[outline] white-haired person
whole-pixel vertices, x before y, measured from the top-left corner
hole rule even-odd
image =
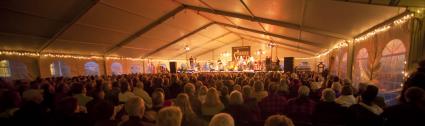
[[[167,107],[163,108],[158,112],[156,126],[181,126],[183,115],[183,114],[180,108],[178,107],[172,106]]]
[[[188,84],[185,84],[183,88],[183,92],[186,93],[189,98],[190,104],[193,111],[198,115],[202,114],[201,113],[201,104],[202,104],[201,102],[195,94],[196,93],[196,89],[195,85],[191,83],[186,83]]]
[[[309,97],[310,89],[306,86],[300,86],[298,90],[298,96],[294,98],[288,100],[288,103],[285,110],[287,115],[288,116],[296,123],[303,123],[305,122],[310,123],[311,121],[312,114],[315,108],[316,103],[312,100]]]
[[[190,102],[189,97],[186,93],[182,93],[178,94],[175,100],[175,101],[174,105],[180,108],[183,114],[182,125],[183,126],[200,126],[204,124],[204,121],[200,118],[197,115],[192,109]]]
[[[124,108],[129,117],[127,121],[125,121],[120,125],[123,126],[139,126],[154,125],[144,121],[145,108],[145,104],[142,98],[137,97],[133,97],[133,98],[128,99],[124,106]]]
[[[265,122],[264,126],[294,126],[294,125],[291,119],[284,115],[271,115],[273,116],[269,116],[265,121]]]
[[[255,124],[259,118],[255,113],[253,113],[247,105],[244,105],[244,100],[241,92],[240,92],[236,90],[231,92],[230,97],[229,104],[223,112],[229,113],[234,119],[235,121],[235,125],[240,126],[249,126]]]
[[[219,113],[215,115],[214,115],[210,122],[208,126],[235,126],[235,124],[234,120],[232,116],[226,113]]]
[[[144,89],[144,85],[142,81],[137,81],[135,86],[133,90],[133,93],[137,96],[143,99],[145,103],[146,108],[152,108],[153,104],[152,102],[152,98],[150,96]]]
[[[342,106],[335,102],[335,98],[336,98],[334,90],[330,88],[327,88],[322,91],[322,96],[321,101],[316,104],[315,110],[313,113],[313,119],[312,121],[313,125],[345,125],[346,123],[347,112],[347,108]]]
[[[264,90],[264,83],[260,81],[256,81],[254,84],[254,91],[253,95],[255,96],[257,102],[259,102],[264,98],[268,96],[268,92]]]
[[[343,87],[341,91],[341,96],[340,96],[335,100],[336,102],[337,103],[344,107],[348,107],[347,108],[351,106],[352,105],[357,103],[357,101],[353,94],[353,89],[350,85],[347,85],[343,86]]]
[[[43,98],[41,90],[33,89],[29,89],[25,91],[22,93],[23,103],[19,110],[16,111],[14,115],[15,120],[17,124],[14,125],[22,125],[30,123],[31,124],[35,126],[42,126],[47,115],[47,108],[43,107],[41,104],[44,99]]]
[[[331,87],[334,91],[336,95],[336,97],[339,97],[341,93],[342,86],[340,82],[333,82],[331,86]]]
[[[208,120],[214,115],[222,111],[225,107],[223,103],[220,100],[218,92],[215,88],[210,88],[207,93],[205,101],[201,106],[201,112],[203,117],[207,120]]]

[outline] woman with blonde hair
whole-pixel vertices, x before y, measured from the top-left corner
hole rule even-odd
[[[208,88],[205,86],[201,86],[201,87],[198,93],[198,99],[202,102],[200,103],[204,103],[206,98],[206,95],[208,91]]]
[[[264,90],[264,83],[260,81],[256,81],[254,84],[254,91],[253,95],[255,96],[257,102],[259,102],[264,98],[268,96],[268,92]]]
[[[156,126],[181,126],[181,124],[183,116],[181,109],[179,107],[171,106],[170,107],[166,107],[161,109],[158,114],[157,119]]]
[[[220,100],[218,92],[215,88],[210,88],[207,93],[205,101],[201,106],[201,112],[204,117],[209,120],[212,116],[220,112],[225,108],[223,104]]]
[[[269,117],[268,117],[266,121],[265,122],[264,126],[294,126],[294,125],[291,119],[284,115],[273,115]]]
[[[214,116],[211,120],[208,126],[235,126],[234,120],[232,116],[226,113],[221,113],[214,115]]]
[[[189,96],[185,93],[179,93],[177,97],[175,102],[175,106],[179,107],[181,110],[183,114],[182,126],[198,126],[203,124],[202,120],[200,120],[192,109],[191,106],[189,99]]]

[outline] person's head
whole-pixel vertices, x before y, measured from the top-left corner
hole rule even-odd
[[[263,82],[259,81],[256,81],[254,84],[254,91],[256,92],[263,91],[264,90],[264,86]]]
[[[253,91],[251,87],[252,86],[246,85],[244,87],[243,85],[242,94],[243,92],[243,97],[248,98],[252,97],[253,93]]]
[[[350,85],[347,85],[343,86],[343,87],[341,91],[341,95],[353,95],[353,90],[351,86]]]
[[[412,87],[408,88],[404,94],[405,99],[407,103],[416,103],[425,101],[425,93],[424,89],[417,87]]]
[[[341,92],[341,84],[338,82],[333,82],[331,88],[336,92]]]
[[[264,126],[294,126],[294,125],[291,119],[284,115],[273,115],[271,116],[270,116],[266,119],[265,124]]]
[[[69,115],[79,112],[78,100],[76,98],[72,97],[67,97],[59,101],[55,108],[55,112],[58,113]]]
[[[122,93],[129,91],[131,91],[130,86],[130,85],[127,81],[121,80],[120,83],[121,87],[120,88]]]
[[[310,90],[308,87],[303,85],[304,86],[300,86],[298,90],[298,95],[301,97],[305,97],[309,96]]]
[[[191,107],[191,105],[189,100],[189,96],[185,93],[181,93],[177,95],[175,105],[181,109],[181,110],[184,114],[193,113],[193,111]]]
[[[166,107],[161,109],[158,113],[157,117],[157,121],[156,126],[180,126],[182,121],[183,115],[179,107],[171,106],[170,107]]]
[[[201,86],[200,90],[199,91],[199,95],[206,95],[208,91],[208,88],[205,86]]]
[[[327,88],[326,89],[322,91],[322,96],[321,100],[325,102],[334,102],[336,97],[336,95],[333,89]]]
[[[358,90],[357,94],[361,95],[365,90],[366,92],[366,89],[369,84],[366,82],[360,82],[358,86]]]
[[[375,99],[378,93],[378,88],[376,86],[372,85],[368,85],[366,88],[366,90],[361,94],[362,102],[363,102],[370,105]]]
[[[72,94],[84,94],[85,95],[87,91],[83,84],[79,83],[75,83],[73,84],[72,84],[71,88]]]
[[[274,94],[278,92],[279,86],[277,83],[272,83],[274,82],[270,83],[268,90],[269,90],[269,93]]]
[[[161,105],[163,104],[165,100],[165,96],[163,92],[164,91],[159,90],[155,90],[152,94],[152,99],[153,105],[157,105],[155,106]]]
[[[138,88],[143,89],[144,87],[144,85],[142,81],[137,81],[135,87],[136,88]]]
[[[109,119],[113,116],[114,110],[114,106],[110,102],[104,101],[102,101],[100,102],[96,104],[95,104],[93,112],[89,112],[89,113],[93,113],[95,116],[96,120],[105,120]]]
[[[207,93],[205,101],[205,103],[204,103],[206,106],[215,107],[220,104],[221,104],[221,100],[220,102],[218,91],[214,88],[210,88]]]
[[[34,102],[39,104],[44,100],[43,97],[42,92],[41,90],[33,89],[29,89],[25,91],[24,91],[22,95],[23,100],[29,102]]]
[[[134,98],[129,99],[125,104],[124,108],[126,112],[127,112],[129,116],[132,116],[142,118],[144,114],[145,110],[145,107],[143,99],[142,99],[138,97],[134,97]]]
[[[105,92],[103,90],[99,89],[98,89],[94,91],[94,96],[95,94],[94,98],[97,99],[104,99],[105,97]]]
[[[215,115],[214,115],[210,122],[208,126],[235,126],[233,117],[230,115],[226,113],[219,113]]]
[[[189,95],[194,95],[196,91],[195,85],[191,83],[188,83],[184,85],[184,93],[187,93]]]
[[[232,91],[230,95],[230,97],[229,104],[234,105],[242,105],[244,102],[243,98],[242,93],[236,90],[234,91]]]
[[[242,87],[238,84],[237,84],[233,86],[233,90],[241,91]]]

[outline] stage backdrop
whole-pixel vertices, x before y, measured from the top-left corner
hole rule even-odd
[[[248,59],[246,58],[250,57],[250,51],[251,47],[249,46],[241,46],[237,47],[232,47],[232,60],[234,61],[241,56],[245,59]]]

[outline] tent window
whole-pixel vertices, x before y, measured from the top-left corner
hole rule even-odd
[[[131,73],[136,74],[136,73],[140,73],[140,65],[135,65],[137,64],[131,66]]]
[[[368,53],[366,48],[361,48],[363,49],[360,49],[355,60],[355,65],[353,77],[353,84],[356,84],[354,85],[358,86],[357,84],[364,81],[368,81],[369,80],[368,71]]]
[[[95,62],[87,62],[84,67],[85,67],[85,74],[88,75],[99,75],[99,65]]]
[[[377,75],[377,79],[379,80],[379,86],[381,90],[385,92],[389,91],[393,91],[399,89],[401,89],[401,84],[403,81],[403,72],[405,68],[405,64],[404,63],[406,59],[405,58],[406,49],[402,41],[398,39],[393,39],[395,40],[392,40],[387,44],[383,50],[381,59],[380,60],[380,64],[381,66]]]
[[[123,73],[122,66],[120,63],[115,62],[113,63],[112,63],[111,67],[112,75],[121,75]]]
[[[67,64],[66,66],[64,62],[60,61],[56,61],[50,64],[50,71],[52,76],[70,76],[69,66],[68,68]]]
[[[1,60],[0,63],[0,77],[10,77],[11,75],[9,61],[7,60]]]

